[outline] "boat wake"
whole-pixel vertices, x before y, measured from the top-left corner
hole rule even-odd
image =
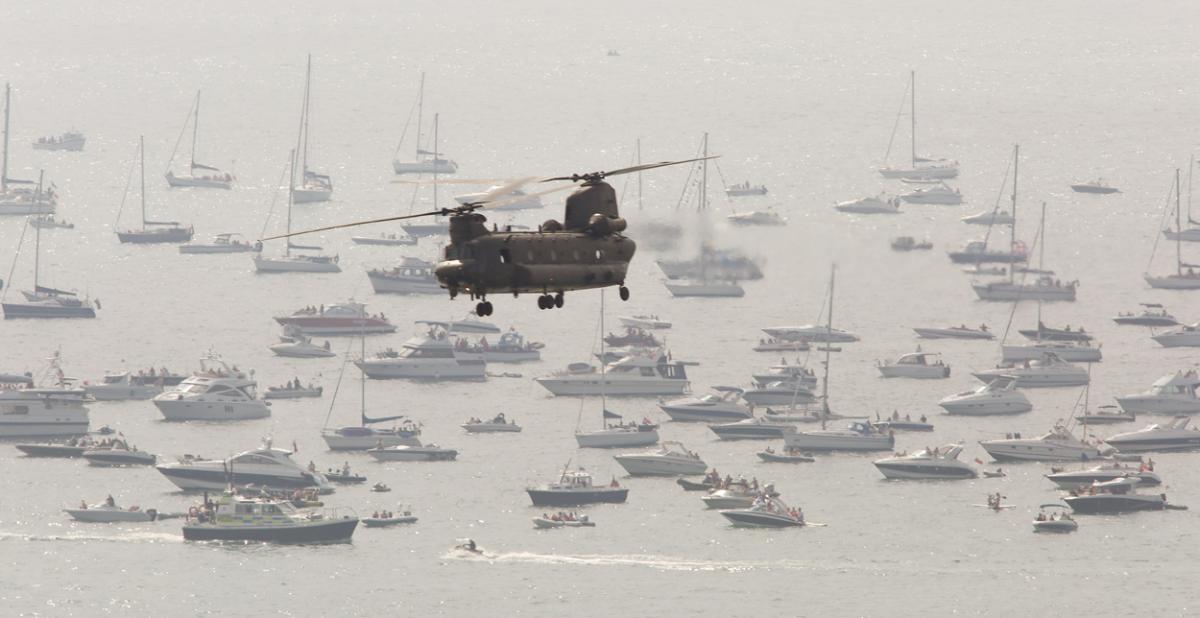
[[[715,572],[746,572],[760,570],[812,570],[815,565],[797,560],[757,561],[731,561],[694,559],[649,555],[617,555],[595,554],[576,555],[542,554],[527,552],[495,553],[488,552],[481,556],[470,556],[458,551],[451,551],[444,557],[454,559],[477,560],[482,559],[494,563],[594,566],[634,566],[666,571]]]
[[[182,536],[178,534],[151,532],[132,532],[125,534],[112,534],[108,535],[94,534],[31,534],[0,531],[0,542],[11,541],[46,542],[92,542],[145,543],[183,542]]]

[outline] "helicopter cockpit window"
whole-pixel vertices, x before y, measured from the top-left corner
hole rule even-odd
[[[501,263],[506,264],[511,263],[511,255],[509,249],[504,248],[499,250],[499,255]]]

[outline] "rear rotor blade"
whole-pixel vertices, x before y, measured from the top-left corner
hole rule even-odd
[[[282,235],[278,235],[260,239],[262,241],[266,241],[285,238],[319,232],[371,224],[389,222],[435,215],[442,215],[451,213],[452,211],[445,209],[442,210],[399,216],[368,220],[336,225],[305,230]]]
[[[465,178],[450,178],[444,179],[440,178],[436,180],[405,180],[401,179],[391,180],[390,183],[397,184],[407,184],[424,186],[435,185],[452,185],[461,184],[465,185],[476,184],[489,184],[501,182],[508,182],[512,180],[511,178],[499,178],[487,179],[473,178],[469,179]]]
[[[576,181],[594,179],[602,179],[607,177],[643,171],[657,168],[701,161],[711,159],[719,158],[720,154],[711,156],[675,161],[665,161],[645,164],[608,171],[603,171],[584,174],[576,174],[569,176],[552,177],[541,180],[541,182],[559,181],[564,180]]]

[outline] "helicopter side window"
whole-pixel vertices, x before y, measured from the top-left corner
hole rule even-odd
[[[511,263],[511,254],[508,248],[503,248],[499,250],[499,255],[501,263],[506,264]]]

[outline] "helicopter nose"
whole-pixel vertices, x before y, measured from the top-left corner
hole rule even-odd
[[[444,283],[451,282],[456,282],[461,279],[464,272],[465,267],[462,261],[458,260],[448,260],[438,264],[435,269],[435,275],[439,281]]]

